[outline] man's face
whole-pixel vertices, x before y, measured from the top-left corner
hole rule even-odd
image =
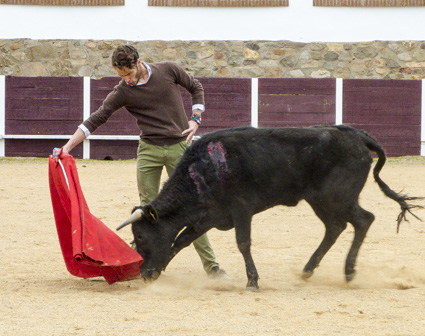
[[[129,69],[130,68],[124,67],[120,69],[115,67],[114,69],[115,69],[118,74],[128,85],[133,86],[137,85],[138,82],[141,76],[141,63],[139,59],[138,61],[134,67]]]

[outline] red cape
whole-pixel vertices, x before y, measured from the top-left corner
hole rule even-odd
[[[90,212],[80,186],[78,175],[74,159],[71,155],[60,154],[59,164],[50,156],[49,161],[49,181],[53,210],[60,244],[67,269],[72,275],[84,278],[103,276],[109,284],[130,279],[139,276],[140,272],[139,268],[143,261],[142,257],[117,235]]]

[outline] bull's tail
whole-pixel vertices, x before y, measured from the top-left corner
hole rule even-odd
[[[398,216],[397,221],[397,232],[398,234],[400,225],[403,220],[408,221],[406,217],[406,212],[408,212],[416,218],[422,220],[411,211],[414,209],[423,209],[424,207],[420,205],[414,204],[410,204],[407,202],[415,200],[421,200],[425,197],[411,197],[407,195],[393,191],[380,177],[379,174],[384,165],[386,161],[386,156],[384,151],[377,141],[370,136],[364,132],[360,132],[362,138],[364,142],[368,149],[374,152],[378,155],[378,160],[373,170],[373,175],[375,180],[383,193],[388,197],[399,203],[401,208],[401,212]]]

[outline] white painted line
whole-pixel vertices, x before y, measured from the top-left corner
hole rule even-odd
[[[422,79],[421,84],[422,84],[421,97],[421,156],[425,156],[425,79]]]
[[[6,139],[68,139],[72,137],[69,135],[26,135],[16,134],[18,135],[11,134],[10,134],[2,136]]]
[[[70,139],[72,135],[12,135],[8,134],[10,135],[4,135],[3,138],[8,139]],[[91,135],[86,139],[93,140],[139,140],[140,138],[139,136],[135,135],[135,136],[113,135]]]
[[[336,81],[336,98],[335,102],[336,106],[335,125],[339,125],[343,124],[343,79],[341,78],[337,78]]]
[[[140,140],[140,136],[136,135],[132,136],[118,135],[91,135],[86,139],[93,140]]]
[[[252,78],[251,83],[251,126],[254,127],[258,127],[258,104],[259,100],[258,93],[258,78]]]
[[[83,159],[90,159],[90,140],[87,140],[87,139],[83,141]]]
[[[84,77],[83,94],[83,120],[86,120],[90,115],[90,110],[91,90],[91,81],[90,77]]]
[[[91,81],[90,77],[84,77],[84,84],[83,95],[84,99],[83,112],[83,120],[86,120],[90,115],[90,110],[91,88]],[[83,143],[83,159],[90,159],[90,140],[84,140]]]
[[[5,84],[5,76],[1,74],[0,79],[0,157],[4,157],[5,155],[5,142],[4,138],[5,132],[5,123],[6,119],[5,110],[6,100],[5,96],[6,96],[5,91],[6,87]]]

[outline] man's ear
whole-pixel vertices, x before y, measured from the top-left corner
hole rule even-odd
[[[149,204],[144,207],[143,208],[143,217],[147,220],[152,222],[156,222],[158,220],[158,216],[157,212],[154,207],[150,204]]]

